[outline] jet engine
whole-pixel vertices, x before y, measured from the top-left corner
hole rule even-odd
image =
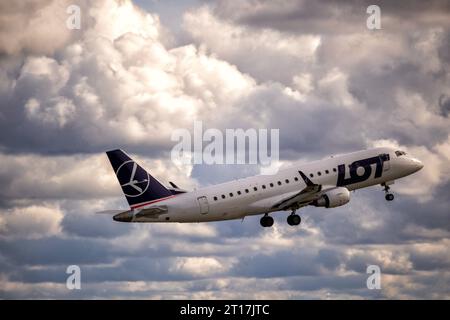
[[[312,205],[319,207],[332,208],[340,206],[347,204],[350,200],[350,193],[348,189],[344,187],[338,187],[325,192],[319,198],[312,202]]]

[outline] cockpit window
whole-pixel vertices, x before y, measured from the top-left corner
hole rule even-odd
[[[403,155],[406,155],[406,152],[398,150],[399,151],[395,151],[396,156],[399,157]]]

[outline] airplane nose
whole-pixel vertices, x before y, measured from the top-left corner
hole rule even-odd
[[[417,171],[421,170],[424,166],[424,165],[420,160],[416,159],[412,159],[414,166],[415,171]]]
[[[418,165],[418,170],[422,169],[424,166],[424,164],[420,161],[418,159],[417,167]]]

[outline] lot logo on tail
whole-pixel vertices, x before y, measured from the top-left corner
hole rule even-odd
[[[118,177],[119,181],[124,193],[128,197],[137,197],[141,195],[146,192],[149,186],[150,182],[150,178],[148,173],[135,162],[132,160],[124,162],[117,170],[116,175]]]

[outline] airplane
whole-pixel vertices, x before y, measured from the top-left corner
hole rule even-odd
[[[120,222],[174,222],[185,223],[219,221],[243,218],[252,215],[262,215],[260,221],[261,227],[271,227],[274,222],[271,212],[290,211],[286,222],[293,227],[301,223],[301,217],[295,212],[305,206],[333,208],[347,204],[350,200],[350,191],[380,184],[385,192],[385,200],[391,201],[395,198],[389,187],[397,180],[412,174],[423,168],[422,162],[403,151],[392,148],[374,148],[328,158],[304,164],[300,164],[279,170],[275,175],[258,175],[189,191],[181,189],[174,183],[170,182],[171,187],[166,187],[134,161],[123,151],[119,149],[107,151],[107,155],[121,186],[123,192],[130,206],[129,210],[109,210],[100,212],[113,214],[113,220]]]

